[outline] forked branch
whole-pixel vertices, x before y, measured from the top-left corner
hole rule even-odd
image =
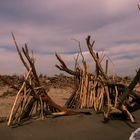
[[[74,71],[68,68],[67,66],[60,56],[56,53],[55,54],[55,55],[57,59],[60,63],[62,65],[58,66],[60,65],[55,65],[59,70],[64,71],[71,75],[78,76],[80,76],[80,72],[78,71]]]
[[[90,38],[92,37],[88,36],[86,39],[87,46],[91,55],[95,62],[98,67],[98,68],[100,72],[104,78],[105,80],[109,80],[108,76],[106,75],[100,63],[99,59],[98,59],[96,54],[93,50],[93,46],[95,42],[96,41],[91,42]]]

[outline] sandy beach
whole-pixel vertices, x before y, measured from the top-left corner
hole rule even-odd
[[[15,128],[11,128],[7,127],[6,123],[1,123],[0,126],[0,136],[1,140],[26,140],[30,139],[37,140],[79,140],[77,139],[84,140],[119,140],[117,139],[124,140],[128,140],[131,134],[134,130],[140,126],[140,109],[133,114],[137,117],[136,118],[137,123],[136,124],[132,124],[128,121],[115,120],[111,120],[107,123],[106,124],[101,121],[103,120],[102,115],[101,115],[93,113],[92,115],[82,115],[69,116],[54,118],[48,118],[42,121],[43,120],[34,121],[30,121],[23,125]]]
[[[11,1],[5,0],[0,4],[0,14],[1,20],[0,25],[1,29],[0,36],[0,128],[0,140],[140,140],[140,46],[140,30],[139,26],[140,20],[140,1],[126,0],[121,1],[117,0],[100,1],[96,0],[57,0],[59,1],[43,0],[39,1],[29,0],[20,1],[16,0]]]
[[[82,114],[70,116],[63,116],[55,118],[49,118],[49,117],[44,120],[30,120],[25,123],[21,126],[15,127],[17,128],[12,128],[8,127],[6,123],[0,123],[0,140],[26,140],[30,139],[37,140],[79,140],[77,139],[84,140],[119,140],[117,139],[124,140],[128,140],[132,132],[137,129],[140,125],[140,110],[138,110],[132,114],[135,116],[136,120],[137,123],[133,124],[129,121],[124,120],[120,120],[112,118],[114,120],[111,120],[107,123],[103,123],[103,114],[96,114],[91,108],[92,115],[86,115]],[[63,106],[71,94],[72,94],[73,90],[72,84],[67,86],[66,84],[64,87],[64,82],[58,84],[58,81],[57,84],[53,84],[56,86],[51,85],[50,89],[48,93],[51,98],[57,103]],[[9,114],[15,98],[13,95],[14,92],[16,95],[16,92],[9,89],[7,90],[3,85],[1,89],[0,106],[0,117],[7,117]]]

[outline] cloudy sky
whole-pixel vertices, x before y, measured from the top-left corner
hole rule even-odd
[[[48,75],[52,75],[60,72],[54,65],[58,63],[54,55],[55,51],[56,52],[60,53],[63,58],[68,65],[72,68],[74,63],[74,58],[79,50],[76,42],[71,39],[76,39],[80,41],[86,59],[89,63],[91,67],[94,67],[92,59],[88,53],[86,48],[85,39],[87,35],[91,35],[96,42],[94,48],[97,51],[102,52],[113,61],[117,75],[130,75],[135,74],[136,70],[140,67],[140,12],[137,7],[137,4],[140,3],[140,0],[1,0],[0,9],[0,74],[22,74],[25,70],[21,63],[15,50],[15,49],[10,32],[14,32],[17,40],[21,48],[26,41],[31,49],[34,50],[36,58],[36,62],[38,73],[43,73]],[[110,68],[112,68],[112,64],[110,62]]]

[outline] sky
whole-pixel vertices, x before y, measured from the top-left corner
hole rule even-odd
[[[94,62],[88,51],[86,46],[85,39],[88,35],[91,35],[92,40],[95,40],[94,50],[106,56],[105,59],[109,58],[109,62],[110,74],[115,67],[115,73],[118,75],[134,75],[140,66],[140,12],[137,7],[137,4],[140,3],[140,0],[23,0],[0,0],[1,4],[0,5],[0,74],[23,74],[25,70],[18,56],[11,36],[11,32],[13,32],[20,47],[24,46],[24,42],[28,44],[30,50],[33,50],[35,55],[36,61],[36,65],[38,73],[42,73],[48,75],[53,75],[61,72],[55,67],[55,64],[59,64],[54,54],[58,52],[69,67],[72,68],[74,67],[74,59],[79,51],[77,42],[72,39],[80,41],[82,50],[85,57],[90,66],[90,70],[93,71],[94,69]]]

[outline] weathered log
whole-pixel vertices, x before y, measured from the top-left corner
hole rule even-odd
[[[133,93],[131,93],[134,88],[139,81],[140,79],[140,69],[139,69],[136,75],[132,81],[129,85],[124,91],[122,96],[120,97],[119,102],[117,107],[120,108],[121,106],[125,101],[125,100],[128,96],[129,95]]]

